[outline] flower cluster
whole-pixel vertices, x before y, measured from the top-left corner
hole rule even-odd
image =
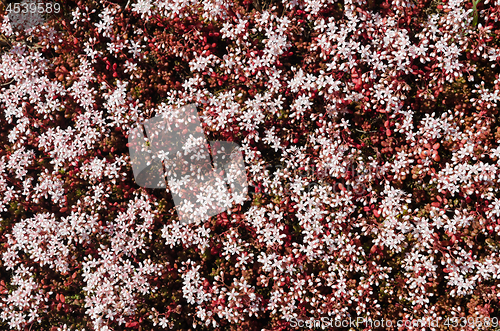
[[[0,328],[16,330],[154,330],[158,329],[289,330],[291,321],[327,318],[335,319],[436,320],[443,322],[433,329],[448,329],[444,322],[450,318],[489,320],[500,312],[500,126],[498,122],[500,94],[500,2],[453,0],[379,0],[303,0],[107,1],[60,1],[61,14],[45,14],[28,27],[22,13],[0,15],[0,216]],[[183,225],[178,213],[189,213],[192,206],[175,206],[172,195],[183,190],[182,183],[172,181],[168,189],[140,188],[134,179],[127,137],[137,124],[157,116],[170,116],[187,104],[195,104],[207,140],[235,142],[242,147],[250,191],[248,199],[223,197],[215,190],[210,193],[232,206],[203,222]],[[185,148],[186,153],[204,141],[193,138]]]

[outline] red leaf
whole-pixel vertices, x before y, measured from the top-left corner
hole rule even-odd
[[[125,327],[136,327],[140,324],[137,322],[127,322],[125,325]]]

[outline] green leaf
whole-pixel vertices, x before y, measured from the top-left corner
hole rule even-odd
[[[473,20],[472,24],[473,26],[477,26],[478,22],[478,15],[477,4],[482,0],[473,0]]]

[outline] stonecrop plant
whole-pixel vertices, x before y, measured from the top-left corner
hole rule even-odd
[[[341,320],[363,318],[394,320],[392,330],[494,330],[500,314],[500,69],[500,1],[440,0],[196,0],[32,1],[41,12],[17,13],[3,5],[0,25],[0,330],[290,330],[295,320]],[[138,124],[159,115],[167,117],[188,104],[195,104],[207,140],[235,142],[242,148],[249,187],[248,199],[207,220],[187,224],[181,223],[169,189],[141,188],[134,179],[127,142],[129,133]],[[431,325],[416,327],[414,321],[440,321]],[[48,4],[59,4],[60,12],[48,12]],[[377,327],[362,325],[359,330],[373,330]],[[407,322],[401,329],[395,326],[398,320]]]

